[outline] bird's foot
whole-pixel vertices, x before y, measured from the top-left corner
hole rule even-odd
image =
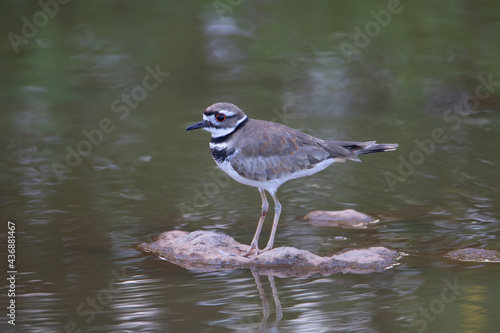
[[[262,253],[266,252],[272,249],[272,246],[267,246],[259,252],[259,254]]]
[[[249,248],[242,256],[246,257],[250,255],[253,250],[255,249],[257,250],[257,254],[256,252],[257,256],[260,252],[258,248],[257,244],[252,243]]]

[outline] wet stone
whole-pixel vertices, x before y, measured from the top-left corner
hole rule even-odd
[[[358,212],[352,209],[348,209],[340,211],[313,211],[304,216],[304,219],[312,225],[315,226],[321,226],[338,227],[350,229],[365,229],[369,227],[369,225],[378,222],[379,220],[372,217],[363,213]]]
[[[150,243],[144,243],[137,246],[139,250],[155,255],[189,270],[205,271],[224,270],[239,268],[250,268],[261,274],[273,275],[278,277],[301,276],[308,276],[318,273],[328,275],[339,272],[348,273],[361,273],[380,272],[398,264],[397,259],[399,255],[396,251],[381,247],[374,247],[351,250],[328,257],[321,257],[310,252],[290,247],[279,247],[257,255],[253,253],[246,258],[241,255],[250,247],[239,243],[229,236],[211,231],[204,231],[186,232],[177,230],[161,233],[156,240]]]
[[[447,253],[445,256],[454,259],[464,261],[487,262],[500,262],[500,252],[497,250],[492,250],[469,248],[454,250]]]

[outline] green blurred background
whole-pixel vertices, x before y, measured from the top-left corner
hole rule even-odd
[[[500,107],[500,4],[495,1],[146,1],[41,1],[1,1],[0,6],[0,132],[0,206],[2,271],[7,258],[7,220],[17,222],[17,320],[15,328],[2,319],[0,325],[2,332],[60,332],[64,331],[103,332],[255,331],[260,328],[284,332],[497,332],[500,267],[490,263],[462,263],[441,257],[448,250],[468,247],[500,249],[499,111]],[[249,271],[189,272],[161,260],[143,255],[133,247],[166,230],[213,230],[226,233],[243,243],[250,243],[259,214],[260,197],[255,189],[225,179],[216,168],[208,149],[209,133],[183,131],[189,125],[199,121],[206,106],[223,101],[236,104],[251,117],[279,122],[325,139],[390,142],[400,143],[397,152],[366,156],[361,163],[337,164],[318,174],[285,184],[278,192],[284,209],[274,246],[293,246],[323,255],[349,248],[383,246],[410,254],[401,260],[402,264],[383,273],[275,280],[284,316],[276,321],[276,311],[267,319],[252,275]],[[350,208],[381,218],[381,224],[369,230],[326,229],[310,226],[300,218],[312,210],[335,210]],[[114,288],[118,290],[91,315],[78,306],[108,288],[118,272],[124,272]],[[454,302],[437,307],[445,281],[457,281],[465,289]],[[264,243],[271,223],[267,220],[262,237]],[[447,139],[437,142],[431,133],[440,133]],[[263,280],[270,300],[271,283]]]

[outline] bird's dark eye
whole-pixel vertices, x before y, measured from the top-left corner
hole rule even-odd
[[[222,122],[226,120],[226,115],[225,115],[221,113],[220,113],[216,115],[216,119],[218,122]]]

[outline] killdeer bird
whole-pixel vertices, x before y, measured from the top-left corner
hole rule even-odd
[[[228,103],[217,103],[205,109],[202,121],[191,126],[185,130],[192,130],[202,128],[207,131],[211,132],[210,149],[213,158],[220,168],[235,180],[241,183],[258,188],[262,199],[261,214],[255,234],[249,248],[242,256],[247,256],[255,249],[259,255],[258,243],[259,237],[269,205],[266,196],[265,191],[269,192],[275,202],[275,211],[271,233],[267,245],[261,252],[272,250],[281,210],[281,205],[276,194],[279,187],[287,181],[317,173],[335,162],[343,162],[347,160],[360,161],[359,155],[376,153],[395,150],[398,144],[378,144],[374,141],[362,142],[329,141],[319,139],[278,123],[251,119],[235,105]]]

